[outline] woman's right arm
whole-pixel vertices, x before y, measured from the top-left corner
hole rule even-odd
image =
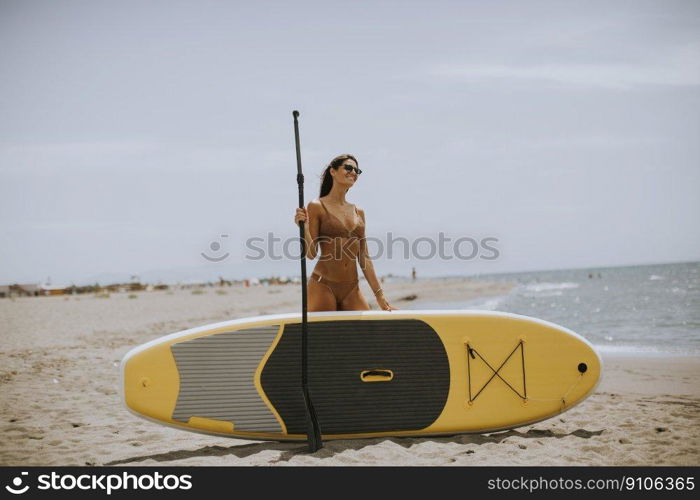
[[[304,221],[304,233],[306,244],[306,257],[312,261],[317,256],[318,250],[319,212],[318,208],[319,202],[314,203],[313,201],[308,204],[306,209],[296,208],[294,221],[298,226],[300,221]]]

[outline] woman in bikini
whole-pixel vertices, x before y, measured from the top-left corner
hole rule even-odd
[[[358,162],[353,156],[345,154],[334,158],[323,173],[319,199],[310,202],[306,209],[297,208],[294,220],[297,226],[301,220],[305,222],[305,236],[307,251],[307,258],[314,259],[317,255],[320,246],[320,258],[310,277],[308,287],[308,311],[370,310],[368,303],[360,291],[357,267],[358,262],[370,287],[373,291],[378,305],[382,310],[395,310],[385,298],[367,251],[365,236],[365,212],[346,201],[345,197],[349,189],[354,185],[362,171],[358,167]]]

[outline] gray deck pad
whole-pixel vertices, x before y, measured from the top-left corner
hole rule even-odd
[[[279,331],[279,325],[266,326],[216,334],[174,344],[171,348],[180,376],[180,388],[175,410],[172,416],[173,420],[187,422],[191,416],[234,422],[235,431],[282,433],[280,424],[260,396],[254,384],[255,371]]]

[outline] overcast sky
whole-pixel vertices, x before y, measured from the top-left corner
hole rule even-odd
[[[87,282],[137,274],[146,279],[208,279],[213,276],[243,277],[299,273],[297,260],[249,260],[245,242],[253,237],[293,238],[298,232],[292,220],[297,198],[292,109],[299,109],[307,201],[318,195],[318,175],[331,157],[347,151],[357,156],[364,173],[347,198],[367,211],[367,235],[385,240],[388,232],[413,242],[419,237],[497,238],[497,260],[378,258],[377,272],[407,274],[415,264],[421,276],[700,260],[700,2],[694,1],[454,1],[339,2],[133,1],[0,1],[0,282]],[[218,263],[207,262],[201,254],[229,257]]]

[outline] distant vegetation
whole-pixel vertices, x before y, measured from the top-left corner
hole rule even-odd
[[[73,284],[69,286],[59,286],[48,284],[18,284],[0,285],[0,298],[8,298],[13,299],[17,297],[76,295],[91,294],[97,298],[108,298],[113,293],[129,293],[128,298],[134,299],[139,297],[133,292],[156,291],[165,291],[169,295],[173,294],[173,290],[191,290],[194,295],[204,294],[206,288],[218,288],[216,293],[220,295],[227,295],[225,288],[232,287],[245,287],[297,284],[301,282],[298,277],[291,278],[285,277],[273,276],[259,279],[227,280],[222,277],[216,282],[190,282],[171,284],[146,284],[136,281],[121,283],[115,283],[103,286],[98,283],[90,285],[77,286]],[[139,278],[135,276],[131,279],[135,280]]]

